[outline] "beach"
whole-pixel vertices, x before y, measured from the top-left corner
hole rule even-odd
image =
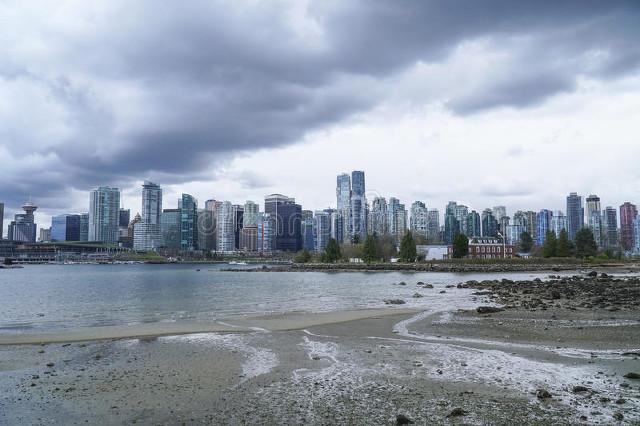
[[[442,301],[451,296],[451,310],[446,303],[433,303],[433,309],[416,309],[397,306],[318,313],[301,312],[255,315],[230,315],[206,326],[179,323],[134,327],[111,327],[72,333],[41,333],[28,337],[18,334],[0,336],[0,424],[358,424],[402,424],[411,420],[417,424],[637,424],[640,420],[640,381],[628,375],[640,371],[640,319],[637,305],[620,302],[616,309],[578,306],[593,292],[622,287],[614,281],[567,277],[564,284],[548,279],[561,292],[561,299],[550,298],[544,309],[522,302],[549,289],[533,281],[505,283],[526,290],[510,300],[501,300],[499,280],[430,287],[428,283],[409,281],[389,285]],[[587,289],[571,299],[562,297],[564,287]],[[487,314],[477,313],[479,306],[510,308]],[[626,281],[623,285],[634,290],[636,281]],[[576,279],[592,284],[578,286]]]

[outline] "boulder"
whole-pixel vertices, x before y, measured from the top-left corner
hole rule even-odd
[[[388,305],[399,305],[407,303],[403,300],[401,299],[386,299],[385,301],[384,299],[384,303]]]
[[[634,372],[630,372],[626,374],[622,377],[629,379],[640,380],[640,374]]]
[[[543,389],[538,389],[536,392],[536,397],[540,399],[548,399],[552,397],[552,396],[547,390]]]
[[[573,387],[572,390],[573,393],[577,393],[588,392],[589,390],[588,388],[584,386],[579,385]]]
[[[454,409],[445,417],[449,418],[454,417],[464,416],[468,414],[468,412],[459,407]]]
[[[401,425],[414,424],[414,421],[408,417],[402,414],[400,414],[396,416],[396,423],[397,425]]]
[[[477,308],[476,309],[477,313],[482,314],[495,313],[499,312],[504,311],[504,308],[494,307],[485,306],[481,306]]]

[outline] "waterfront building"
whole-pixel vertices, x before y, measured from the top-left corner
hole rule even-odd
[[[427,214],[428,214],[427,236],[427,240],[431,242],[442,242],[441,234],[440,223],[439,221],[440,217],[438,209],[429,209]]]
[[[88,241],[89,229],[89,215],[88,213],[84,213],[80,215],[80,224],[79,241]]]
[[[562,230],[567,230],[567,219],[563,212],[558,210],[554,212],[552,219],[552,229],[556,236],[559,237]]]
[[[118,231],[120,207],[120,189],[111,187],[99,187],[91,191],[90,196],[88,241],[97,241],[110,244],[117,244],[119,235]]]
[[[515,257],[516,253],[514,245],[504,243],[502,239],[496,238],[479,237],[469,239],[469,253],[467,258],[478,259],[488,259],[511,258]],[[453,245],[448,245],[448,257],[453,258]],[[492,209],[487,209],[491,217],[495,220]]]
[[[553,212],[547,209],[543,209],[538,212],[537,217],[537,238],[533,241],[535,241],[536,245],[542,247],[546,239],[547,234],[552,228]]]
[[[217,223],[217,235],[218,239],[217,244],[217,251],[230,252],[234,251],[236,247],[235,240],[235,217],[236,211],[235,206],[228,201],[224,201],[218,210]]]
[[[467,216],[466,225],[466,229],[465,233],[469,238],[474,237],[481,237],[481,218],[478,212],[473,209]]]
[[[198,207],[197,200],[192,196],[188,194],[182,194],[178,206],[181,212],[180,237],[180,246],[182,251],[195,251],[198,247],[198,240],[197,217]]]
[[[574,241],[577,233],[584,225],[584,212],[582,202],[582,197],[573,192],[566,198],[567,212],[567,230],[570,241]]]
[[[199,209],[198,212],[197,226],[198,230],[198,249],[205,252],[208,252],[216,249],[216,242],[215,238],[216,234],[215,230],[216,224],[216,220],[214,216],[214,212],[205,208],[206,209]]]
[[[314,251],[320,252],[324,251],[330,238],[331,232],[331,212],[330,212],[324,211],[316,211],[314,215],[313,222],[313,235],[315,244]]]
[[[603,247],[610,249],[616,249],[619,245],[617,223],[617,212],[615,208],[611,207],[606,207],[603,212],[602,226],[603,228],[602,232],[603,236]]]
[[[498,232],[499,230],[499,226],[498,222],[493,214],[493,209],[488,208],[483,211],[481,218],[482,220],[482,237],[486,237],[489,238],[493,237],[497,237]]]
[[[381,236],[387,234],[389,231],[389,225],[388,227],[389,219],[388,208],[386,200],[384,197],[376,197],[373,199],[370,217],[371,229],[371,233]]]
[[[423,202],[416,201],[411,205],[410,224],[410,229],[411,231],[423,236],[426,238],[427,236],[428,214],[428,210]]]
[[[625,202],[620,207],[620,244],[625,251],[632,251],[634,244],[634,221],[638,215],[637,206],[629,202]]]
[[[35,243],[36,241],[37,224],[35,222],[34,213],[38,208],[31,201],[27,201],[22,207],[24,214],[16,214],[13,221],[9,223],[8,232],[8,239],[14,241],[30,243]]]
[[[346,173],[343,173],[337,176],[336,196],[337,198],[337,209],[340,215],[340,219],[342,222],[340,229],[342,228],[341,239],[337,241],[341,243],[347,241],[351,234],[351,179],[350,175]]]
[[[353,171],[351,181],[352,185],[351,192],[351,204],[350,208],[351,212],[351,241],[364,241],[367,233],[367,202],[365,194],[365,175],[364,171]]]
[[[39,232],[39,242],[43,243],[44,242],[50,242],[52,241],[51,232],[51,227],[47,228],[41,228]]]
[[[301,218],[301,213],[302,209],[300,205],[295,203],[295,199],[279,194],[271,194],[265,198],[265,213],[269,213],[275,221],[275,225],[273,237],[274,249],[282,251],[298,251],[302,249]]]
[[[80,241],[80,228],[81,216],[73,214],[64,214],[51,217],[52,219],[50,241]]]
[[[142,186],[142,198],[141,221],[134,225],[133,234],[133,248],[137,251],[151,251],[156,250],[163,245],[162,240],[161,220],[162,210],[162,189],[159,185],[149,181],[145,181]],[[129,216],[128,211],[125,216]],[[121,209],[121,217],[123,211]]]
[[[175,252],[179,251],[181,248],[181,209],[164,209],[161,216],[161,227],[163,246],[166,249]]]

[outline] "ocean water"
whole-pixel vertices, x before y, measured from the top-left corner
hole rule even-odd
[[[182,264],[142,265],[28,265],[21,269],[0,270],[0,333],[45,332],[83,327],[181,321],[210,321],[234,314],[257,314],[295,312],[318,312],[385,307],[384,299],[401,298],[407,302],[403,307],[430,308],[435,304],[456,306],[463,298],[468,301],[468,291],[445,289],[446,285],[467,281],[498,278],[527,279],[547,276],[542,273],[475,274],[441,273],[389,273],[256,272],[246,273],[221,271],[226,265],[188,265]],[[417,281],[434,284],[435,289],[423,289],[416,286]],[[412,298],[415,292],[423,294],[423,298]],[[407,285],[396,285],[403,280]]]

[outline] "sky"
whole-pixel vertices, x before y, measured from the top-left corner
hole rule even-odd
[[[478,210],[504,204],[511,215],[515,210],[564,209],[567,193],[598,194],[604,205],[619,206],[623,201],[640,202],[640,1],[485,1],[217,0],[174,2],[108,0],[0,1],[0,202],[5,202],[5,224],[27,198],[40,207],[35,216],[40,226],[49,226],[51,214],[88,212],[89,190],[100,185],[121,187],[123,207],[139,212],[142,180],[158,182],[164,189],[164,208],[175,208],[182,191],[196,196],[202,205],[208,199],[263,202],[266,193],[289,194],[311,211],[335,205],[335,175],[354,170],[365,170],[368,196],[395,196],[408,206],[416,199],[442,211],[450,199]]]

